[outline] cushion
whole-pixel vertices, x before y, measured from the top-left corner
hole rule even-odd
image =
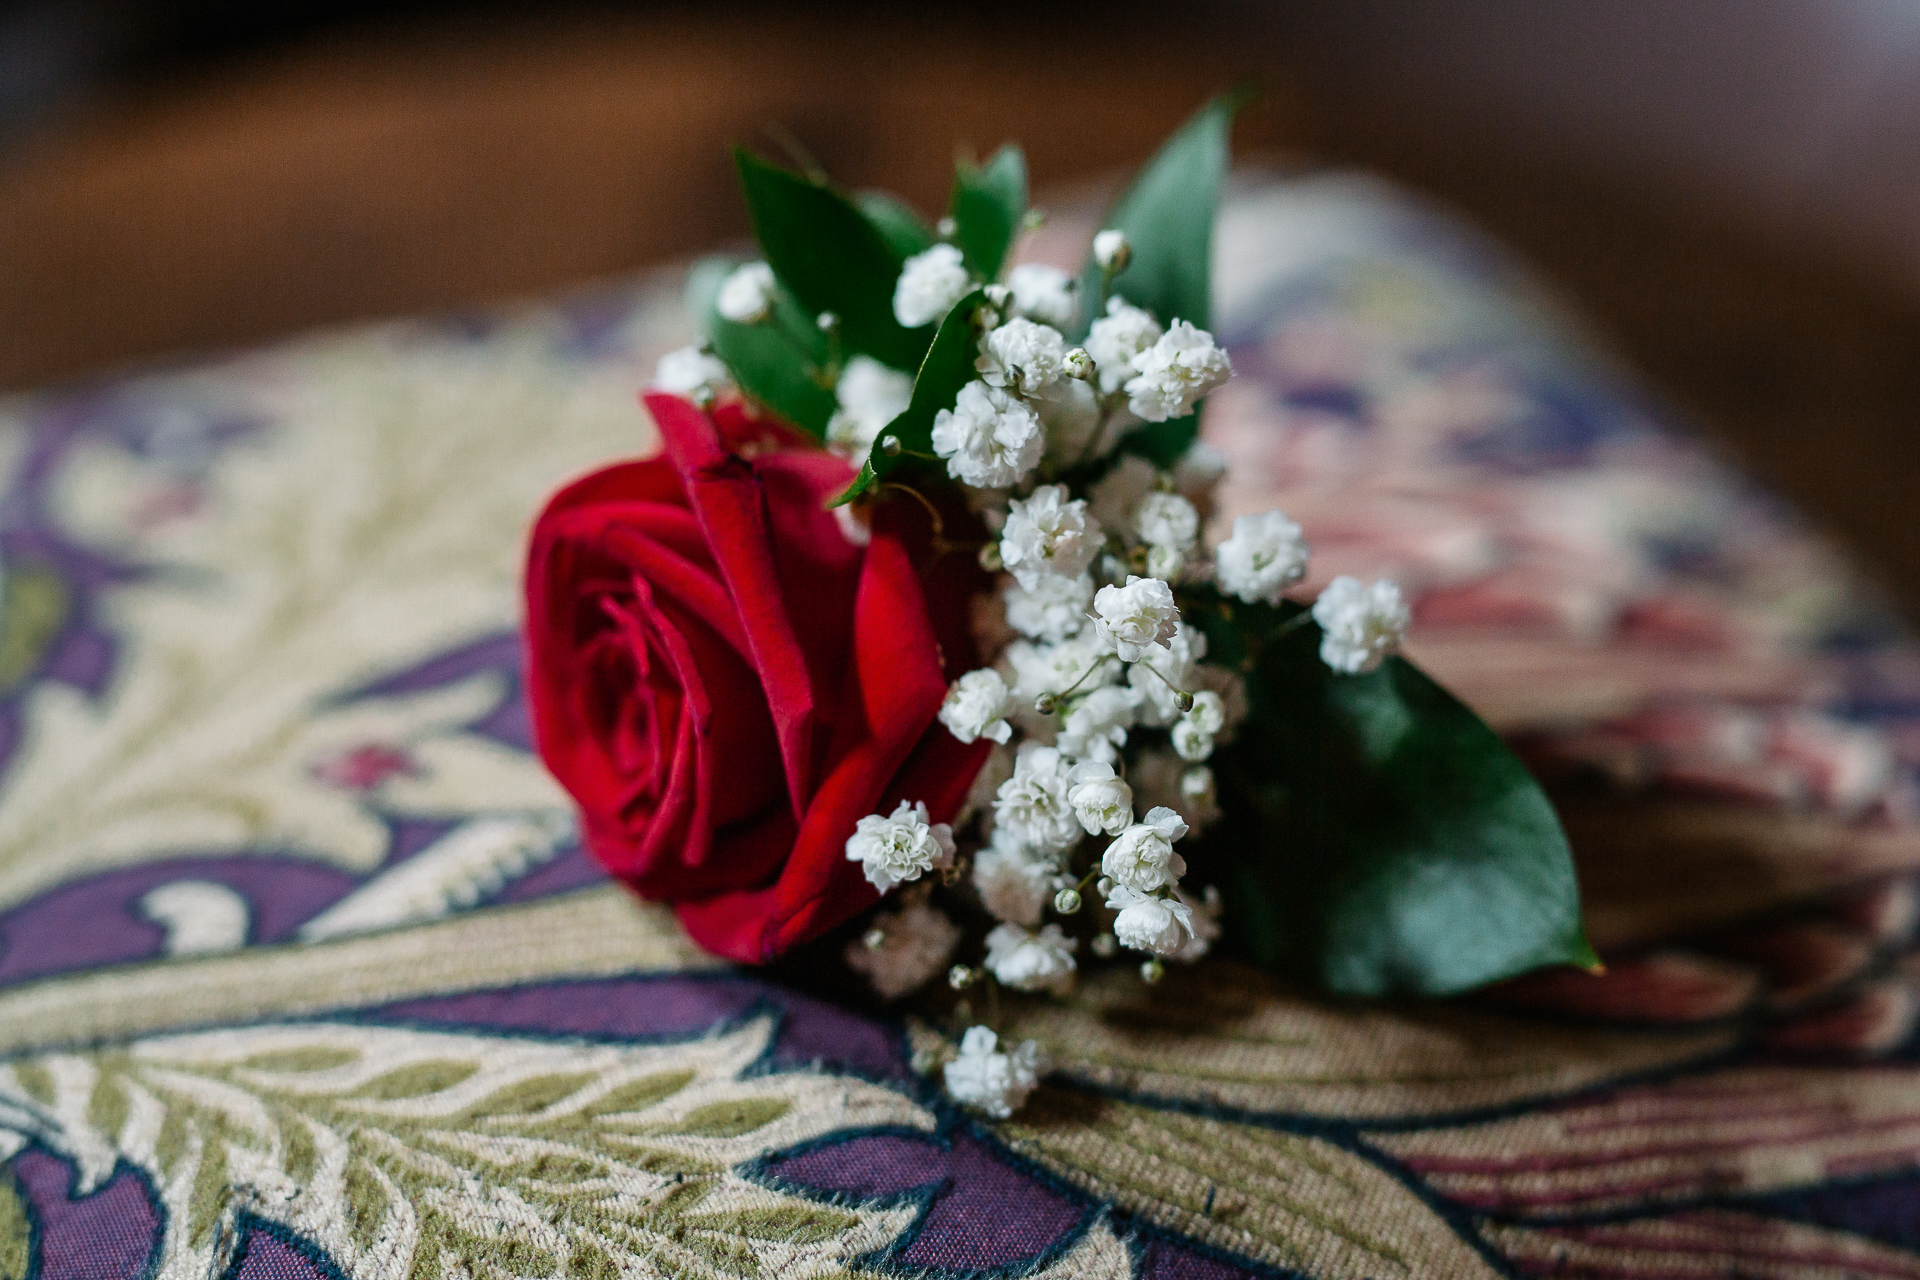
[[[634,395],[660,353],[689,339],[677,269],[513,310],[328,332],[259,352],[8,401],[0,426],[0,1277],[712,1276],[1383,1277],[1920,1274],[1920,1091],[1912,935],[1920,904],[1920,653],[1834,550],[1708,453],[1493,246],[1372,179],[1249,177],[1227,205],[1217,247],[1218,325],[1240,376],[1213,399],[1206,439],[1229,459],[1222,515],[1283,505],[1314,541],[1316,583],[1338,572],[1396,576],[1414,599],[1413,654],[1506,733],[1552,789],[1572,838],[1605,975],[1547,972],[1462,1001],[1337,1003],[1218,959],[1145,987],[1125,969],[1091,977],[1070,1000],[1007,1002],[1003,1029],[1041,1042],[1051,1074],[1014,1120],[990,1124],[954,1108],[931,1077],[932,1034],[908,1014],[790,972],[727,967],[693,948],[667,913],[608,883],[579,846],[566,800],[529,752],[515,629],[522,540],[543,495],[584,468],[655,447]],[[1071,256],[1063,218],[1029,252]]]

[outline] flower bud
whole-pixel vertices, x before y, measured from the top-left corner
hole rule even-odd
[[[1103,271],[1112,274],[1125,269],[1131,259],[1131,245],[1124,232],[1116,229],[1106,229],[1097,233],[1093,240],[1093,253],[1096,261]]]
[[[974,984],[978,977],[977,971],[965,965],[955,965],[949,971],[948,980],[950,987],[955,990],[963,990]]]
[[[1054,908],[1059,914],[1066,915],[1076,914],[1082,906],[1082,899],[1080,893],[1071,887],[1061,889],[1054,897]]]
[[[985,287],[985,299],[991,306],[1003,310],[1007,307],[1012,297],[1011,289],[1003,284],[992,284]]]
[[[902,441],[895,435],[889,434],[882,437],[879,442],[880,451],[887,457],[897,457],[903,450]]]
[[[957,222],[952,216],[942,216],[936,224],[936,233],[942,240],[952,238],[957,232]]]
[[[1084,347],[1075,347],[1067,352],[1063,360],[1063,370],[1067,376],[1084,381],[1091,380],[1096,372],[1094,362]]]
[[[864,948],[870,951],[880,950],[886,944],[886,934],[883,928],[875,927],[866,932],[861,940]]]
[[[1176,691],[1174,701],[1179,711],[1183,714],[1192,710],[1195,700],[1192,693],[1183,690]]]
[[[1023,218],[1023,229],[1030,231],[1037,230],[1045,225],[1047,218],[1045,211],[1040,209],[1029,209]]]
[[[823,311],[818,316],[816,322],[819,329],[824,333],[831,334],[839,328],[840,320],[836,312],[830,311]]]
[[[1034,706],[1037,713],[1044,715],[1050,715],[1054,713],[1058,705],[1058,699],[1056,695],[1050,692],[1041,694],[1035,699]]]
[[[1155,956],[1142,963],[1140,970],[1142,980],[1150,985],[1157,984],[1165,975],[1165,966],[1161,959]]]
[[[982,546],[978,554],[978,560],[981,567],[988,572],[997,573],[1004,569],[1004,560],[998,541],[991,541]]]

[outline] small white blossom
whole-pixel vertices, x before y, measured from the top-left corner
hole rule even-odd
[[[1116,272],[1125,268],[1131,256],[1131,245],[1125,233],[1117,229],[1105,229],[1096,233],[1092,241],[1092,250],[1095,261],[1106,272]]]
[[[975,367],[981,379],[990,385],[1004,388],[1022,395],[1034,395],[1063,378],[1067,346],[1059,331],[1047,325],[1022,318],[1015,318],[988,332],[982,339]]]
[[[998,1052],[998,1037],[989,1027],[974,1026],[964,1034],[958,1056],[942,1068],[947,1093],[957,1102],[996,1119],[1008,1119],[1022,1106],[1038,1082],[1040,1063],[1037,1043],[1028,1039],[1010,1053]]]
[[[1118,460],[1089,490],[1089,507],[1106,531],[1130,539],[1138,535],[1134,517],[1144,501],[1155,493],[1162,475],[1149,461],[1134,454],[1127,454]]]
[[[998,743],[1005,743],[1011,735],[1011,727],[1005,719],[1009,691],[1000,674],[990,668],[965,673],[951,685],[937,717],[960,742],[970,743],[984,737]]]
[[[1029,263],[1015,266],[1008,273],[1007,284],[1010,288],[1012,308],[1016,315],[1064,329],[1072,325],[1077,315],[1077,282],[1060,269],[1049,265]]]
[[[1157,727],[1173,724],[1182,714],[1178,704],[1177,692],[1196,688],[1194,667],[1207,651],[1206,634],[1182,622],[1165,649],[1152,648],[1128,670],[1128,681],[1143,697],[1140,715],[1141,723]]]
[[[1093,321],[1084,346],[1097,364],[1101,393],[1110,396],[1134,376],[1132,361],[1134,357],[1151,348],[1163,334],[1161,327],[1150,314],[1115,297],[1108,300],[1106,315]]]
[[[1101,868],[1106,878],[1143,892],[1150,892],[1175,882],[1186,870],[1184,859],[1173,849],[1173,843],[1187,834],[1187,824],[1171,808],[1157,807],[1147,811],[1141,822],[1129,826],[1113,839],[1103,854]]]
[[[1103,414],[1096,393],[1087,382],[1063,377],[1041,392],[1034,403],[1046,432],[1045,459],[1057,467],[1068,467],[1103,456],[1113,446],[1102,431]]]
[[[857,462],[865,460],[878,434],[909,406],[914,377],[864,355],[854,355],[848,361],[834,390],[838,407],[826,427],[826,441],[834,451]]]
[[[1223,904],[1218,889],[1209,884],[1200,900],[1182,890],[1176,890],[1176,898],[1189,909],[1189,936],[1178,948],[1167,955],[1168,959],[1181,963],[1193,963],[1204,957],[1223,932],[1220,922],[1223,911]]]
[[[1068,797],[1078,819],[1087,833],[1114,835],[1131,825],[1133,795],[1128,783],[1117,776],[1111,763],[1086,760],[1075,767],[1071,775],[1073,785]]]
[[[1199,517],[1193,505],[1177,493],[1154,491],[1142,498],[1133,512],[1134,526],[1142,540],[1153,546],[1163,547],[1183,552],[1194,546],[1198,539]]]
[[[896,320],[905,328],[916,328],[942,320],[950,309],[973,288],[973,281],[965,266],[961,251],[953,245],[941,243],[910,257],[904,263],[893,295],[893,309]]]
[[[1194,695],[1194,704],[1184,717],[1186,721],[1193,724],[1199,731],[1212,735],[1221,732],[1226,723],[1224,702],[1220,694],[1211,690],[1202,690]]]
[[[681,395],[715,394],[731,385],[729,369],[721,360],[697,346],[688,346],[666,353],[658,362],[651,385],[658,390]]]
[[[870,815],[859,820],[855,834],[846,841],[847,859],[862,863],[865,876],[882,894],[900,883],[912,881],[931,870],[950,866],[956,849],[949,824],[929,824],[926,804],[901,801],[891,816]]]
[[[715,302],[716,309],[723,318],[734,323],[753,325],[766,321],[771,314],[774,300],[775,280],[772,268],[764,261],[745,263],[733,270],[722,283]]]
[[[955,407],[937,411],[930,436],[935,453],[947,461],[949,473],[964,484],[987,489],[1015,484],[1039,462],[1046,442],[1035,410],[1006,391],[977,380],[967,383],[958,394]]]
[[[1129,575],[1125,586],[1108,585],[1097,591],[1094,602],[1096,634],[1125,662],[1137,661],[1153,647],[1165,648],[1177,632],[1179,611],[1169,586],[1162,580]]]
[[[1106,886],[1106,906],[1117,913],[1113,926],[1113,934],[1122,946],[1165,956],[1176,955],[1193,936],[1192,910],[1181,899],[1152,896],[1121,883],[1112,883]]]
[[[1175,490],[1190,501],[1199,512],[1203,521],[1211,515],[1214,491],[1225,476],[1229,460],[1223,452],[1204,441],[1196,439],[1172,468],[1172,476]]]
[[[1078,633],[1086,623],[1095,588],[1091,574],[1083,573],[1073,578],[1050,575],[1040,578],[1030,590],[1010,580],[1004,591],[1006,623],[1025,636],[1057,642]]]
[[[1095,689],[1075,697],[1061,725],[1057,746],[1064,752],[1078,759],[1111,762],[1118,758],[1118,749],[1126,744],[1128,730],[1137,722],[1140,695],[1130,687],[1115,685]]]
[[[1173,726],[1170,735],[1171,744],[1178,755],[1184,760],[1195,763],[1206,761],[1214,751],[1215,737],[1190,719],[1183,719]]]
[[[986,909],[997,919],[1030,926],[1038,923],[1055,890],[1059,866],[1054,859],[1036,853],[1015,838],[1003,827],[996,827],[993,840],[974,857],[972,869],[972,882]]]
[[[1017,760],[1014,774],[998,791],[995,811],[996,831],[1004,828],[1011,837],[1042,853],[1056,853],[1071,847],[1081,839],[1082,832],[1069,798],[1071,786],[1071,761],[1054,747],[1032,747],[1022,751]]]
[[[1216,345],[1211,334],[1183,320],[1178,320],[1149,348],[1134,356],[1130,364],[1134,375],[1125,385],[1131,410],[1146,422],[1159,422],[1181,417],[1192,410],[1197,401],[1226,382],[1232,374],[1229,356]]]
[[[1044,574],[1075,578],[1086,572],[1101,549],[1103,535],[1100,523],[1089,514],[1085,500],[1069,500],[1065,485],[1046,485],[1038,488],[1026,499],[1012,501],[1000,544],[1003,563],[1025,589],[1032,590]]]
[[[850,943],[844,955],[849,967],[865,976],[882,999],[892,1000],[916,990],[945,968],[961,936],[961,928],[941,912],[922,903],[911,903],[897,912],[876,915],[869,932],[880,935],[880,946],[870,948],[862,938]]]
[[[1218,695],[1220,710],[1220,725],[1212,731],[1224,740],[1231,737],[1249,713],[1245,677],[1237,671],[1220,665],[1202,663],[1195,667],[1192,674],[1197,698],[1202,690]]]
[[[1215,794],[1213,772],[1205,766],[1190,766],[1166,747],[1141,751],[1129,767],[1129,779],[1135,790],[1136,804],[1144,808],[1166,807],[1175,810],[1193,833],[1201,832],[1221,817]]]
[[[1309,561],[1309,548],[1300,526],[1277,510],[1255,515],[1236,516],[1231,536],[1216,549],[1216,579],[1222,591],[1250,602],[1278,603],[1285,591],[1304,576]]]
[[[1215,774],[1203,764],[1186,770],[1180,775],[1179,786],[1180,801],[1175,806],[1196,831],[1210,824],[1220,816],[1217,799]]]
[[[1149,576],[1173,583],[1180,581],[1185,576],[1188,560],[1187,552],[1165,545],[1152,545],[1147,548],[1145,567]]]
[[[1077,939],[1066,937],[1058,924],[1048,924],[1036,933],[1013,923],[1002,923],[987,934],[985,966],[999,982],[1019,990],[1031,991],[1044,990],[1063,995],[1071,991],[1076,967],[1073,953],[1077,946]]]
[[[1398,647],[1411,623],[1411,615],[1395,582],[1383,578],[1368,586],[1351,576],[1336,577],[1322,592],[1311,609],[1314,618],[1323,630],[1321,658],[1333,670],[1352,675],[1373,670]]]

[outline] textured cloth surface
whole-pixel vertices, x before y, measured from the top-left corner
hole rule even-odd
[[[514,632],[520,545],[542,495],[582,468],[653,447],[633,394],[662,350],[686,340],[675,275],[476,320],[365,327],[206,366],[9,403],[0,413],[0,1277],[770,1276],[1330,1277],[1920,1275],[1920,1064],[1915,1044],[1920,658],[1832,552],[1674,431],[1487,247],[1366,181],[1248,182],[1228,206],[1219,242],[1220,330],[1240,376],[1213,400],[1207,435],[1230,459],[1224,514],[1284,504],[1316,543],[1315,575],[1392,573],[1415,600],[1414,654],[1511,736],[1553,788],[1572,835],[1608,975],[1542,974],[1465,1002],[1360,1006],[1318,1000],[1222,962],[1179,971],[1156,989],[1114,972],[1061,1002],[1008,1002],[1004,1030],[1042,1042],[1054,1072],[1013,1122],[985,1125],[955,1110],[924,1075],[924,1031],[704,957],[665,914],[608,885],[579,849],[564,800],[529,753]]]

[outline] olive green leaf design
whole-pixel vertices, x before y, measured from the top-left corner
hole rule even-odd
[[[1082,1189],[1158,1224],[1228,1250],[1327,1280],[1381,1280],[1414,1276],[1489,1277],[1499,1274],[1429,1206],[1376,1163],[1322,1138],[1173,1113],[1061,1091],[1043,1090],[999,1135],[1013,1147]]]
[[[900,1094],[854,1079],[800,1072],[740,1077],[768,1048],[771,1017],[699,1041],[663,1046],[599,1045],[345,1023],[286,1024],[156,1037],[100,1052],[16,1059],[0,1070],[0,1122],[73,1160],[80,1194],[99,1185],[123,1159],[147,1174],[167,1213],[158,1280],[221,1274],[239,1242],[235,1224],[242,1212],[283,1224],[319,1245],[348,1276],[427,1280],[466,1275],[602,1277],[630,1274],[639,1259],[665,1274],[705,1277],[838,1276],[855,1256],[885,1246],[912,1220],[912,1208],[848,1209],[826,1206],[752,1183],[731,1170],[762,1151],[849,1126],[888,1125],[932,1129],[933,1116]]]
[[[1131,1095],[1259,1113],[1370,1122],[1433,1118],[1570,1094],[1606,1081],[1704,1060],[1734,1045],[1739,1030],[1720,1026],[1688,1031],[1645,1030],[1549,1022],[1465,1007],[1436,1004],[1330,1004],[1249,968],[1216,961],[1196,969],[1176,965],[1157,987],[1145,988],[1126,970],[1090,974],[1068,1000],[1016,1002],[1004,1020],[1003,1036],[1036,1039],[1056,1071],[1069,1080]]]

